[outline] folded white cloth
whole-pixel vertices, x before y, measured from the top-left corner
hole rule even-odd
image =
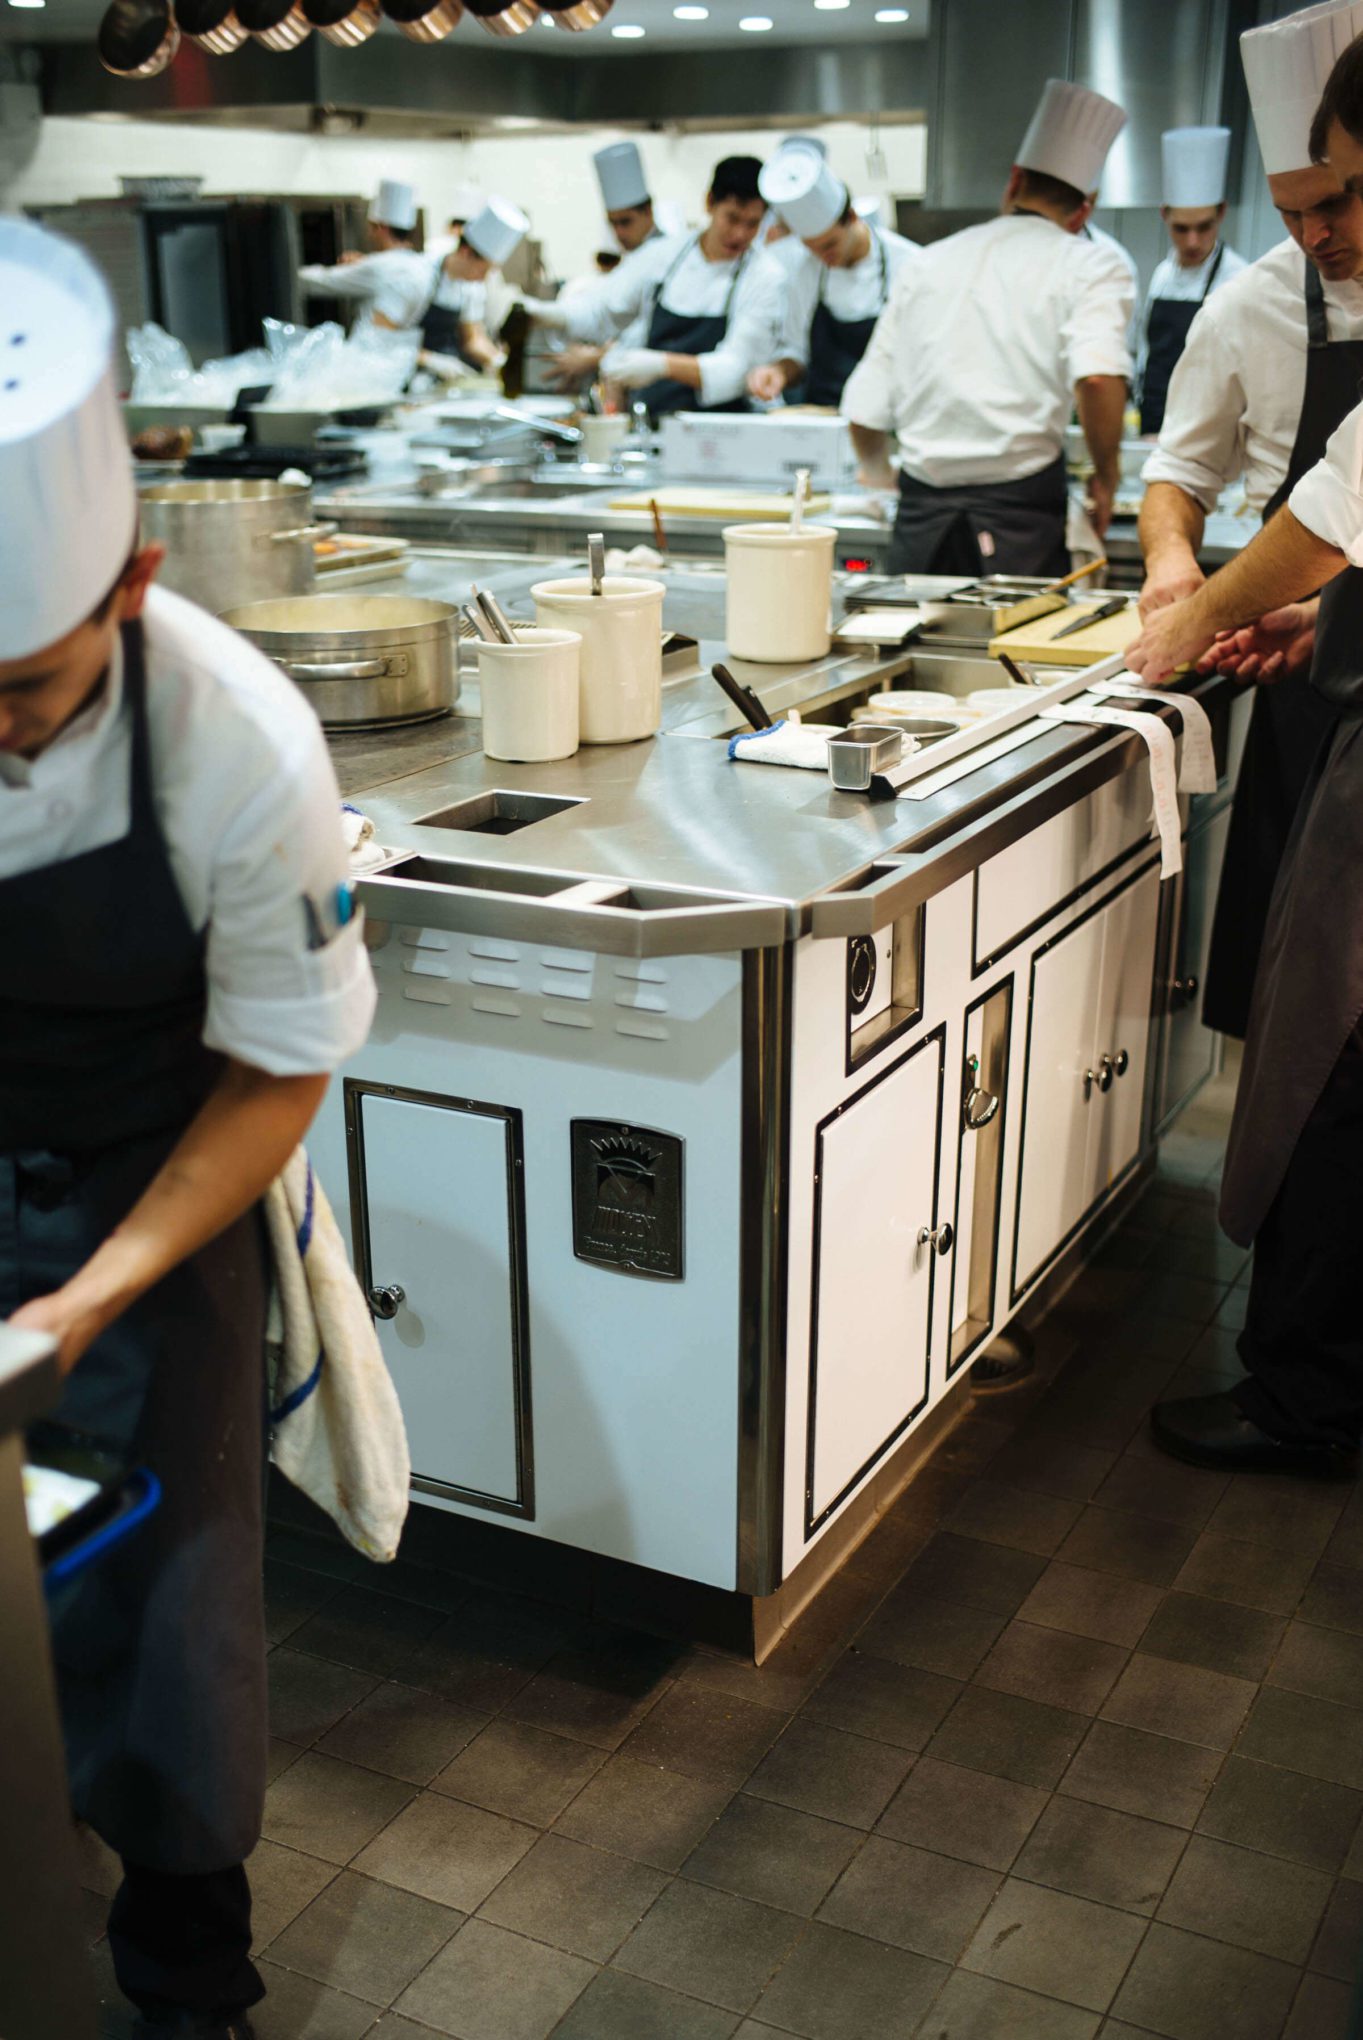
[[[618,547],[608,548],[605,557],[606,573],[617,574],[661,569],[665,564],[664,556],[654,548],[643,544],[639,544],[627,550]]]
[[[362,1291],[351,1268],[333,1213],[303,1148],[298,1147],[263,1201],[274,1271],[267,1340],[271,1458],[290,1481],[333,1518],[349,1542],[369,1558],[386,1563],[395,1557],[409,1501],[410,1457],[401,1410]]]
[[[342,803],[342,826],[352,872],[360,873],[373,869],[389,860],[393,853],[377,842],[373,820],[349,803]]]
[[[804,724],[792,717],[766,729],[740,732],[731,739],[728,749],[729,758],[736,761],[826,771],[828,763],[827,747],[829,738],[842,733],[836,727]]]

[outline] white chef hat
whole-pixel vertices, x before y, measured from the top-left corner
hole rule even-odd
[[[802,146],[783,147],[763,167],[759,176],[759,190],[765,202],[776,210],[793,234],[805,240],[825,234],[841,218],[849,202],[847,190],[820,155]]]
[[[20,218],[0,217],[0,630],[0,659],[25,658],[62,638],[86,619],[112,588],[134,544],[137,512],[130,454],[114,388],[115,309],[99,273],[79,247]]]
[[[604,207],[607,212],[641,206],[649,202],[649,189],[640,151],[633,141],[624,141],[606,146],[593,154],[593,161],[601,192]]]
[[[476,253],[493,264],[502,265],[512,256],[527,232],[530,224],[528,217],[511,202],[495,196],[487,199],[482,208],[465,226],[462,238]]]
[[[1161,135],[1163,205],[1172,208],[1218,206],[1225,200],[1231,129],[1218,126],[1189,126],[1166,131]]]
[[[826,160],[828,152],[826,142],[814,134],[796,133],[783,137],[778,145],[778,151],[790,148],[804,148],[812,151],[822,159]]]
[[[418,209],[414,187],[406,182],[385,179],[381,182],[377,193],[371,204],[368,217],[372,223],[381,224],[393,229],[410,232],[417,224]]]
[[[1363,30],[1363,5],[1356,0],[1329,0],[1329,4],[1315,5],[1240,35],[1240,48],[1264,169],[1270,175],[1310,168],[1309,130],[1334,62]]]
[[[1113,101],[1082,86],[1053,78],[1049,80],[1015,159],[1017,166],[1053,177],[1088,195],[1097,189],[1106,157],[1128,117]]]

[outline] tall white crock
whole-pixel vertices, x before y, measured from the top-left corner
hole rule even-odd
[[[627,576],[606,576],[599,596],[593,596],[588,577],[541,582],[532,587],[538,625],[578,632],[582,638],[580,677],[580,739],[583,744],[623,743],[653,736],[660,726],[662,695],[662,613],[664,590],[662,583]]]
[[[733,658],[765,663],[794,663],[824,657],[831,647],[830,618],[835,530],[830,527],[803,525],[797,532],[785,523],[755,523],[730,526],[724,530],[727,590],[726,643]]]

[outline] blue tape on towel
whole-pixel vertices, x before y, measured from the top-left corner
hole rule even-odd
[[[778,730],[784,727],[787,719],[784,718],[763,729],[740,732],[732,738],[728,747],[728,757],[731,761],[738,758],[740,747],[760,739],[769,738]]]
[[[319,1354],[314,1368],[308,1377],[284,1399],[282,1403],[268,1413],[271,1425],[281,1422],[299,1408],[317,1388],[326,1356],[323,1349]]]

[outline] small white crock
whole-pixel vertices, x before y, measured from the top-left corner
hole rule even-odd
[[[514,644],[480,642],[477,648],[484,755],[499,761],[522,763],[547,762],[571,757],[579,747],[579,670],[582,639],[576,631],[517,625]]]

